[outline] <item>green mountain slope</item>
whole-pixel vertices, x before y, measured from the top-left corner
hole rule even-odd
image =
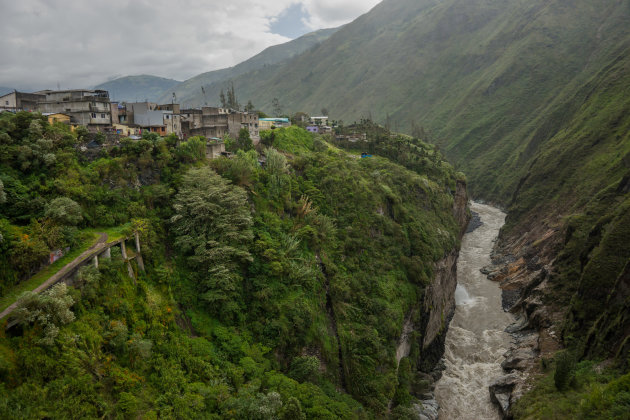
[[[464,1],[460,0],[432,1],[388,0],[336,33],[320,45],[285,64],[270,66],[232,78],[240,98],[250,98],[263,109],[270,110],[273,98],[278,98],[285,112],[303,111],[314,113],[325,107],[337,118],[347,122],[368,116],[382,122],[389,115],[394,127],[410,131],[413,123],[429,128],[446,148],[448,156],[470,174],[474,190],[490,198],[505,201],[509,198],[532,151],[523,140],[535,135],[540,119],[553,110],[553,103],[562,92],[570,92],[598,71],[627,42],[628,2],[614,2],[601,7],[586,1],[559,2],[512,0],[499,3],[482,0]],[[216,84],[206,88],[207,97],[215,101],[224,85]],[[515,175],[495,183],[501,170]],[[201,99],[201,92],[189,98],[198,104]]]
[[[110,97],[113,100],[124,102],[148,101],[155,102],[163,95],[172,95],[171,89],[179,83],[179,81],[150,75],[140,75],[136,76],[128,76],[109,81],[96,86],[95,89],[101,89],[109,91]],[[168,102],[171,102],[170,96]]]
[[[579,358],[615,358],[622,369],[628,369],[630,292],[628,272],[630,257],[628,219],[630,208],[630,0],[600,3],[584,0],[511,0],[500,2],[484,0],[455,0],[433,1],[387,0],[316,47],[285,64],[257,70],[233,79],[237,93],[269,111],[273,98],[278,98],[285,112],[303,111],[313,113],[325,106],[335,118],[348,122],[367,116],[405,130],[424,126],[455,165],[467,174],[473,194],[503,204],[508,210],[507,226],[502,230],[502,244],[534,270],[544,269],[545,288],[541,299],[561,312],[561,341]],[[220,85],[207,89],[209,96],[217,95]]]
[[[205,100],[200,88],[215,83],[220,83],[224,89],[228,81],[240,75],[280,63],[300,54],[327,39],[339,29],[337,28],[317,30],[286,43],[269,47],[255,56],[237,65],[232,67],[204,73],[187,80],[177,85],[174,91],[179,101],[186,106],[199,106],[205,103],[214,104],[219,100],[218,90],[216,94],[207,95]],[[158,101],[170,101],[170,93],[166,92]]]

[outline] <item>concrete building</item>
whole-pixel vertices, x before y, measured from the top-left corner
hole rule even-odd
[[[214,159],[219,157],[226,152],[225,145],[222,139],[212,138],[207,140],[206,145],[206,157],[209,159]]]
[[[111,108],[108,91],[99,90],[79,90],[71,90],[53,91],[49,90],[36,92],[37,95],[44,95],[43,100],[38,101],[36,109],[42,113],[61,113],[71,116],[72,123],[84,126],[93,131],[101,131],[111,128],[112,123],[111,116]]]
[[[0,109],[14,112],[21,111],[33,111],[37,110],[37,105],[39,101],[45,100],[46,96],[34,93],[27,93],[15,91],[14,92],[1,96],[0,97]]]
[[[314,117],[310,117],[310,125],[323,126],[327,126],[329,121],[329,117],[327,116],[318,116]]]
[[[182,138],[182,132],[180,106],[176,104],[159,105],[155,103],[147,102],[141,102],[139,103],[128,103],[126,107],[125,116],[126,124],[132,127],[136,127],[165,136],[174,133],[178,138]]]
[[[57,113],[49,114],[45,113],[44,116],[47,117],[49,124],[62,123],[68,125],[73,132],[79,125],[72,123],[72,117],[69,115],[61,113]]]
[[[233,138],[237,138],[241,129],[244,128],[248,129],[250,136],[255,144],[259,139],[259,119],[257,113],[240,112],[224,108],[208,107],[204,107],[201,109],[188,109],[182,111],[182,129],[184,134],[184,138],[195,136],[203,136],[207,138],[222,138],[229,134]]]
[[[141,131],[142,129],[138,127],[131,127],[127,125],[121,124],[113,124],[113,130],[118,134],[123,136],[135,138],[136,137],[141,137]]]

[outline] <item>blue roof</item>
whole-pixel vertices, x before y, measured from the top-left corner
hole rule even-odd
[[[260,118],[259,121],[265,121],[278,122],[289,123],[289,119],[287,118]]]

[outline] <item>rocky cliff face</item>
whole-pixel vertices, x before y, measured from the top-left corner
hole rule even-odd
[[[455,291],[457,284],[457,261],[460,249],[455,249],[449,254],[436,263],[434,269],[435,276],[432,282],[426,289],[419,325],[413,329],[419,332],[419,339],[420,357],[418,363],[422,371],[426,373],[426,378],[431,384],[431,391],[433,387],[433,383],[441,376],[442,367],[438,364],[443,355],[447,329],[455,310]],[[470,219],[466,186],[465,181],[458,181],[454,197],[453,214],[460,228],[459,240],[463,236]],[[437,419],[438,406],[432,391],[419,396],[422,400],[422,405],[416,405],[415,410],[421,418],[432,419]],[[406,339],[409,335],[409,329],[406,323],[406,331],[401,338],[399,349],[403,356],[408,356],[410,347],[406,343]]]
[[[539,370],[541,357],[549,358],[561,348],[559,326],[566,313],[566,307],[548,304],[551,290],[550,275],[563,237],[556,224],[536,223],[531,222],[529,230],[500,235],[500,240],[493,254],[493,265],[483,269],[490,280],[498,281],[503,292],[503,308],[517,315],[517,321],[506,330],[513,335],[513,347],[506,353],[502,366],[507,375],[496,379],[490,387],[491,398],[500,408],[505,418],[510,418],[512,405],[528,390],[528,378]]]
[[[425,369],[436,364],[442,356],[444,351],[444,342],[449,322],[455,311],[455,300],[454,296],[457,283],[457,261],[460,250],[456,249],[435,264],[434,270],[435,274],[434,281],[426,288],[423,309],[423,316],[421,353],[422,360],[421,364]],[[463,235],[470,219],[470,213],[467,207],[468,199],[465,182],[458,181],[454,197],[453,214],[460,227],[459,240]]]

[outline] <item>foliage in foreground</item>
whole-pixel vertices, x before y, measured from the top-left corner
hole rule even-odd
[[[563,383],[559,391],[556,379],[558,364],[555,372],[549,372],[544,376],[536,381],[534,388],[518,401],[513,410],[515,419],[613,419],[618,420],[627,419],[630,412],[630,374],[620,375],[618,371],[598,368],[592,360],[580,363],[572,368],[570,383]]]
[[[412,172],[383,158],[360,159],[308,134],[303,129],[277,130],[278,141],[263,150],[239,150],[234,157],[206,162],[202,154],[203,138],[193,138],[177,146],[171,139],[149,138],[105,148],[87,160],[75,146],[66,149],[68,164],[54,168],[49,189],[37,187],[42,171],[33,180],[27,171],[5,159],[7,201],[0,206],[6,231],[25,229],[36,222],[75,223],[77,229],[130,222],[141,231],[146,271],[133,283],[115,248],[110,262],[80,272],[76,289],[50,291],[56,295],[25,296],[18,316],[21,325],[0,338],[0,415],[5,418],[79,417],[220,418],[358,418],[384,414],[391,400],[404,407],[412,402],[421,350],[415,339],[411,354],[398,375],[394,351],[406,316],[422,302],[424,289],[433,276],[433,264],[456,246],[458,228],[452,216],[454,172],[439,160],[430,163],[434,171]],[[44,205],[31,209],[32,221],[17,218],[18,184],[27,185],[29,194]],[[22,118],[38,118],[19,114],[4,121],[16,151],[30,139],[12,131]],[[259,152],[265,156],[264,167],[259,164]],[[10,260],[4,269],[16,271]],[[65,315],[47,319],[46,313]]]

